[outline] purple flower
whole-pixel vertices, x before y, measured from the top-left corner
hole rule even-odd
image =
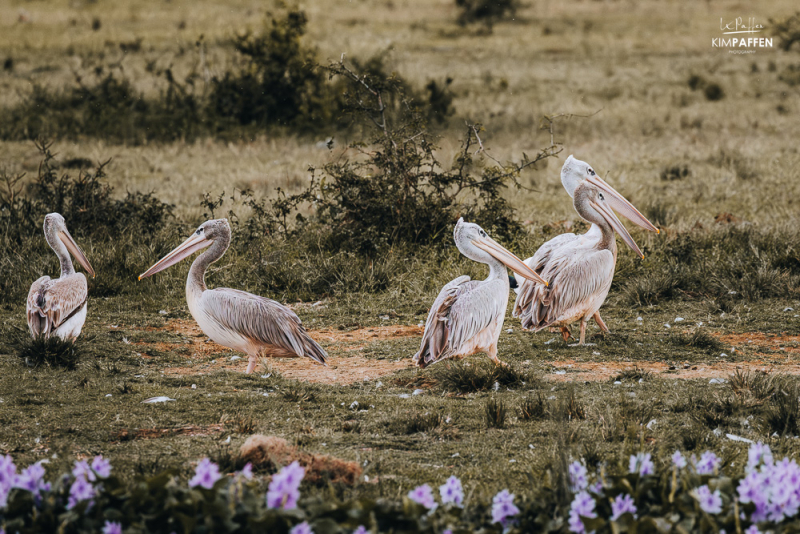
[[[247,480],[252,480],[253,476],[252,469],[252,465],[249,461],[236,475],[244,478]]]
[[[305,473],[305,469],[299,465],[296,460],[289,465],[282,468],[278,473],[274,475],[269,485],[266,499],[268,508],[276,508],[295,509],[300,496],[299,487]]]
[[[721,460],[711,451],[705,451],[701,456],[700,460],[696,463],[695,468],[698,474],[704,475],[705,474],[714,474],[721,463]]]
[[[111,522],[106,520],[102,530],[102,534],[122,534],[122,528],[121,523],[115,522]]]
[[[629,513],[636,517],[637,508],[632,497],[628,494],[621,495],[620,493],[612,503],[612,513],[611,520],[614,521],[618,520],[624,513]]]
[[[87,460],[83,460],[79,461],[76,460],[73,467],[72,471],[72,475],[76,478],[84,478],[90,481],[96,481],[96,475],[90,468]]]
[[[582,463],[575,461],[570,464],[568,469],[570,482],[570,490],[573,492],[578,492],[587,489],[588,485],[588,473],[586,468]]]
[[[7,499],[17,477],[16,471],[16,467],[11,456],[9,455],[0,455],[0,508],[7,506]]]
[[[493,523],[499,523],[505,528],[512,522],[511,518],[519,513],[519,509],[514,504],[514,494],[511,494],[506,488],[495,495],[493,499],[492,512]]]
[[[49,491],[52,485],[44,481],[45,470],[42,464],[42,460],[31,465],[25,469],[15,478],[14,487],[19,488],[34,493],[37,497],[41,491]]]
[[[94,489],[91,483],[87,480],[85,476],[80,476],[75,479],[70,488],[67,509],[71,509],[84,500],[90,500],[94,497],[95,493]]]
[[[772,454],[769,446],[759,442],[751,445],[748,451],[748,462],[746,468],[746,473],[749,473],[753,471],[763,462],[764,465],[773,465],[774,462]]]
[[[408,496],[409,499],[421,505],[430,510],[435,509],[437,505],[435,501],[431,487],[427,484],[424,484],[417,487],[413,490],[409,491]]]
[[[204,457],[197,465],[194,477],[188,481],[188,485],[192,488],[200,486],[206,489],[212,489],[214,485],[222,476],[219,472],[218,466],[208,458]]]
[[[362,525],[359,525],[353,532],[353,534],[370,534],[366,527]]]
[[[695,491],[695,496],[698,501],[700,508],[705,512],[711,514],[719,514],[722,510],[722,499],[719,490],[715,490],[712,494],[707,484],[699,487]]]
[[[593,493],[598,494],[598,495],[602,493],[604,488],[603,482],[601,480],[597,480],[594,484],[588,486],[588,490]]]
[[[313,531],[308,523],[304,521],[294,527],[290,530],[290,534],[313,534]]]
[[[761,531],[757,528],[758,527],[754,524],[744,531],[744,534],[761,534]]]
[[[443,504],[451,503],[461,507],[464,499],[464,494],[461,481],[456,476],[450,476],[445,483],[439,487],[441,499]]]
[[[112,468],[110,462],[101,455],[98,455],[92,460],[91,467],[94,472],[98,477],[103,478],[108,478],[110,474]]]
[[[651,453],[639,453],[635,455],[631,455],[629,463],[629,473],[637,473],[641,476],[653,475],[654,471],[654,465],[651,459]]]
[[[673,454],[671,458],[674,466],[680,469],[685,468],[688,464],[686,459],[680,451],[676,450],[674,454]]]
[[[585,527],[580,517],[596,518],[597,516],[594,510],[596,504],[594,499],[585,490],[576,495],[570,506],[569,525],[569,531],[581,534],[585,532]]]

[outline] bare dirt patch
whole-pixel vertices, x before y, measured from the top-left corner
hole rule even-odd
[[[136,343],[144,358],[151,358],[147,348],[161,352],[172,352],[190,359],[201,359],[190,366],[171,367],[164,369],[164,374],[170,376],[201,375],[224,370],[242,372],[246,370],[248,361],[246,357],[209,340],[193,320],[173,319],[163,327],[146,327],[145,331],[167,331],[180,334],[185,340],[180,343],[156,342],[152,343]],[[404,358],[399,361],[371,359],[356,354],[345,356],[339,355],[331,358],[327,366],[318,365],[305,358],[289,359],[276,358],[268,360],[269,367],[287,378],[309,382],[331,384],[345,384],[378,378],[410,366],[410,358]],[[417,326],[393,325],[389,326],[371,327],[348,331],[319,330],[309,332],[314,339],[343,352],[357,352],[363,350],[368,343],[422,335],[422,328]],[[261,372],[258,366],[255,372]]]
[[[560,382],[609,380],[624,371],[636,368],[656,374],[663,378],[686,379],[700,379],[725,378],[736,370],[745,370],[800,375],[800,366],[791,353],[800,353],[800,336],[788,336],[755,332],[736,334],[712,334],[726,345],[739,351],[752,354],[752,360],[741,362],[724,362],[684,363],[674,364],[659,362],[582,362],[571,360],[545,362],[555,367],[557,371],[545,375],[546,379]],[[771,351],[767,355],[761,351]]]

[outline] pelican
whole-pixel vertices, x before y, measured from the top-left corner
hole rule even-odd
[[[67,230],[64,219],[59,213],[51,213],[45,216],[43,227],[46,241],[59,258],[61,271],[60,277],[54,280],[45,275],[34,282],[29,291],[26,308],[28,327],[33,338],[40,336],[49,337],[54,334],[64,340],[73,341],[79,336],[86,319],[88,294],[87,280],[84,274],[75,272],[70,256],[70,252],[84,269],[94,277],[95,273],[86,257]]]
[[[565,342],[571,336],[569,325],[580,319],[580,337],[577,345],[585,345],[585,333],[588,320],[593,317],[602,331],[608,333],[609,329],[600,316],[599,311],[607,295],[613,279],[617,257],[616,232],[628,246],[642,258],[643,254],[613,210],[644,229],[659,233],[658,229],[649,221],[626,199],[596,174],[589,164],[570,155],[564,163],[561,173],[562,184],[573,199],[574,208],[581,217],[592,225],[586,234],[578,235],[570,233],[557,236],[540,247],[532,258],[525,260],[527,266],[552,282],[549,287],[534,282],[524,281],[520,284],[512,315],[521,319],[523,328],[537,332],[545,328],[560,329]]]
[[[454,228],[454,240],[459,251],[468,258],[488,265],[490,269],[488,279],[481,281],[473,281],[465,274],[446,284],[440,292],[429,312],[419,352],[413,356],[413,362],[421,368],[444,359],[467,356],[484,351],[497,364],[506,365],[497,358],[497,345],[505,317],[509,295],[509,280],[506,267],[524,277],[546,286],[547,282],[523,263],[520,259],[488,236],[478,224],[465,223],[461,217]]]
[[[207,289],[204,278],[208,266],[222,257],[228,248],[231,240],[231,230],[227,219],[218,219],[205,222],[184,242],[139,276],[139,281],[169,267],[205,248],[210,247],[195,259],[190,269],[186,285],[186,299],[191,314],[205,334],[217,343],[248,355],[249,361],[246,373],[252,373],[259,356],[274,357],[306,357],[324,365],[327,354],[305,331],[298,316],[288,308],[270,299],[233,289],[225,288]]]

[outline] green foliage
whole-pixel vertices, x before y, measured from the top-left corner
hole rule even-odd
[[[440,414],[436,412],[420,412],[414,411],[392,422],[392,425],[396,432],[404,434],[411,434],[423,432],[430,432],[442,426],[444,422],[444,417]]]
[[[74,370],[85,353],[84,346],[85,340],[75,342],[68,340],[64,340],[57,336],[46,337],[42,335],[33,338],[23,335],[19,335],[11,338],[9,345],[17,356],[27,365],[33,367],[38,367],[43,365],[70,370]]]
[[[500,429],[504,428],[506,423],[507,409],[505,404],[502,400],[498,400],[496,397],[492,397],[485,403],[485,419],[487,428],[495,428]]]
[[[718,353],[723,349],[722,343],[702,329],[697,329],[688,334],[673,334],[670,338],[673,343],[678,346],[698,348],[702,349],[711,354]]]
[[[549,415],[550,411],[549,404],[542,393],[540,392],[534,397],[525,397],[518,408],[518,414],[520,419],[525,420],[539,420],[544,419]]]
[[[537,379],[517,367],[496,365],[492,362],[483,361],[479,362],[457,361],[453,362],[444,362],[432,367],[430,374],[444,390],[469,393],[502,388],[516,388],[525,385],[534,386]]]
[[[635,366],[631,369],[628,369],[623,371],[612,378],[612,381],[624,381],[637,382],[652,379],[653,377],[653,373],[645,369]]]
[[[459,24],[463,25],[475,23],[482,23],[490,29],[494,23],[507,18],[512,18],[515,14],[518,7],[518,0],[454,0],[459,12],[457,20]]]

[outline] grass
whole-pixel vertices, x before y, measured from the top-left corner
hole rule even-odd
[[[496,367],[483,355],[342,385],[308,384],[291,379],[286,368],[271,364],[249,376],[213,367],[211,362],[232,357],[229,351],[194,353],[185,333],[162,330],[174,320],[190,320],[183,292],[188,262],[138,284],[134,277],[183,240],[204,215],[203,194],[225,199],[214,215],[244,219],[250,213],[235,190],[252,189],[258,198],[274,194],[275,187],[297,193],[309,182],[308,168],[341,160],[349,133],[328,134],[258,136],[238,142],[212,138],[130,146],[88,136],[54,145],[60,172],[113,159],[104,169],[117,200],[132,192],[149,192],[175,206],[176,219],[146,238],[134,227],[111,240],[72,228],[99,275],[90,282],[89,317],[81,340],[87,351],[71,371],[51,366],[26,367],[11,348],[0,347],[0,453],[12,454],[18,465],[47,458],[51,469],[66,470],[73,459],[103,452],[120,472],[150,474],[169,467],[189,475],[193,459],[228,458],[254,433],[287,438],[290,446],[359,463],[368,479],[334,489],[345,497],[362,495],[401,498],[417,483],[439,484],[452,473],[471,483],[477,497],[549,484],[562,494],[567,458],[607,459],[609,469],[624,469],[628,455],[643,448],[660,458],[679,448],[691,451],[713,448],[738,465],[745,461],[746,445],[726,439],[725,433],[768,442],[783,454],[798,456],[797,377],[775,377],[795,355],[800,319],[800,283],[796,200],[800,195],[800,161],[796,148],[800,94],[778,78],[798,61],[796,54],[765,50],[749,58],[718,55],[707,47],[717,28],[704,3],[666,10],[659,2],[522,4],[513,22],[498,23],[490,35],[457,26],[454,2],[347,3],[332,10],[326,2],[311,0],[302,5],[309,15],[308,37],[324,58],[367,57],[388,47],[387,62],[417,87],[451,76],[457,114],[443,128],[437,159],[452,162],[464,118],[483,122],[485,147],[502,162],[549,144],[551,132],[538,129],[542,115],[563,112],[594,116],[555,119],[553,133],[568,154],[590,161],[609,182],[663,227],[659,236],[632,231],[647,256],[641,261],[620,243],[616,276],[602,313],[612,332],[592,347],[568,348],[556,334],[523,332],[508,314],[498,354],[510,367]],[[232,62],[232,36],[243,29],[260,27],[264,13],[247,2],[185,4],[139,0],[127,3],[7,3],[0,6],[0,56],[14,59],[0,78],[3,106],[15,105],[34,83],[57,89],[73,82],[73,62],[119,61],[144,95],[157,94],[145,69],[171,67],[181,80],[197,65],[221,71]],[[483,277],[487,269],[461,257],[453,248],[396,248],[377,257],[321,251],[313,231],[291,242],[268,236],[245,244],[235,231],[231,250],[207,275],[210,287],[233,286],[292,304],[309,330],[340,332],[380,326],[420,324],[442,285],[460,274]],[[558,179],[559,159],[523,173],[523,189],[506,192],[528,232],[507,246],[525,258],[553,235],[582,227]],[[0,257],[0,338],[5,346],[15,328],[24,329],[24,298],[33,279],[58,272],[56,260],[38,233]],[[373,363],[407,359],[418,349],[418,336],[325,344],[335,363],[356,354]],[[620,382],[542,378],[552,372],[553,362],[631,368]],[[8,174],[27,172],[24,186],[36,175],[40,158],[30,142],[2,142],[0,160]],[[642,370],[650,362],[707,369],[743,364],[724,385]],[[686,82],[693,73],[718,86],[725,96],[715,100]],[[727,340],[755,331],[772,336],[768,345]],[[791,14],[796,5],[784,0],[771,5],[771,18]],[[775,369],[766,376],[748,369],[753,360]],[[177,400],[163,405],[140,402],[161,394]],[[120,51],[140,38],[141,48]],[[23,9],[33,22],[18,22]]]

